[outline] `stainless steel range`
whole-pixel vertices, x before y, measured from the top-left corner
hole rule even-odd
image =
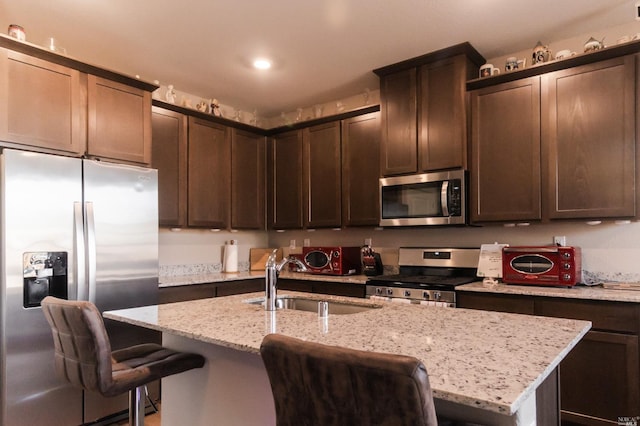
[[[443,248],[401,247],[399,251],[399,275],[385,275],[369,278],[366,285],[366,294],[368,298],[386,299],[396,302],[410,303],[439,306],[456,306],[455,286],[470,283],[479,279],[476,276],[480,250],[475,248]]]

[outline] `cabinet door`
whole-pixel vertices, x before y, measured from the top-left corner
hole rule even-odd
[[[511,221],[529,221],[541,219],[540,195],[540,84],[538,76],[476,90],[471,92],[471,163],[470,217],[472,222]]]
[[[196,227],[207,227],[217,229],[225,229],[229,227],[230,204],[230,168],[231,164],[229,127],[192,117],[189,117],[188,154],[188,225]]]
[[[303,147],[304,192],[305,214],[304,225],[309,228],[330,227],[340,227],[341,223],[341,139],[340,122],[337,121],[307,128],[304,132]]]
[[[419,146],[418,157],[421,171],[429,171],[452,168],[460,168],[466,166],[465,156],[466,152],[467,131],[465,98],[466,94],[466,57],[458,56],[421,67],[419,71],[420,81],[420,91],[418,113],[418,140]]]
[[[545,200],[550,218],[635,217],[635,150],[636,140],[635,129],[636,111],[635,56],[627,56],[543,75],[543,95],[542,112],[543,144],[548,167],[548,181]]]
[[[342,226],[377,226],[379,222],[379,172],[377,166],[379,162],[380,122],[380,112],[376,112],[343,120],[342,126]]]
[[[91,75],[88,75],[88,142],[87,153],[93,156],[145,164],[149,164],[151,160],[151,93],[146,91]]]
[[[637,335],[628,335],[608,332],[590,331],[586,335],[561,363],[560,368],[562,419],[581,424],[617,424],[619,417],[639,415],[640,399],[639,342]]]
[[[265,137],[259,135],[236,129],[232,130],[231,155],[231,229],[265,229],[265,180],[266,176],[265,165],[266,161],[265,146]]]
[[[164,226],[182,227],[187,225],[187,117],[179,113],[153,106],[152,115],[152,128],[153,132],[152,153],[152,167],[158,169],[158,181],[159,225]]]
[[[19,53],[4,49],[0,49],[0,129],[0,140],[12,143],[67,152],[82,155],[86,146],[86,97],[81,72],[72,69]]]
[[[417,99],[416,69],[414,68],[383,76],[380,81],[381,95],[382,130],[381,149],[381,174],[385,176],[417,172],[417,128],[416,123]]]
[[[302,201],[303,197],[302,172],[303,162],[302,131],[292,131],[277,135],[270,141],[270,145],[268,165],[269,169],[269,190],[268,223],[272,229],[299,229],[303,227]]]

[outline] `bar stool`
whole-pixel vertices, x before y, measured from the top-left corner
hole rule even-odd
[[[174,351],[155,344],[140,344],[112,352],[102,316],[94,304],[87,301],[70,301],[47,296],[42,301],[41,305],[45,316],[51,327],[55,348],[55,369],[58,376],[73,385],[91,392],[97,392],[106,397],[115,396],[129,391],[129,423],[133,426],[144,426],[144,405],[145,385],[161,378],[203,366],[205,361],[201,355]]]
[[[362,351],[308,342],[278,334],[268,334],[261,344],[260,352],[269,377],[274,399],[278,426],[301,425],[316,426],[339,425],[355,425],[434,426],[438,424],[430,385],[426,369],[422,362],[413,357]]]

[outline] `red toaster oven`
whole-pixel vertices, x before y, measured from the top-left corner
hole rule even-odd
[[[310,273],[334,275],[348,275],[359,274],[361,270],[361,251],[360,247],[343,247],[337,246],[335,247],[303,247],[303,262]]]
[[[513,284],[524,284],[554,286],[574,286],[582,280],[581,261],[581,252],[579,247],[557,246],[512,246],[503,248],[502,259],[503,282]]]

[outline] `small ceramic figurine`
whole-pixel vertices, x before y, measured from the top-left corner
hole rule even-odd
[[[165,95],[165,98],[168,103],[174,104],[176,99],[176,93],[172,84],[167,86],[167,91]]]
[[[201,112],[206,112],[207,110],[207,102],[203,99],[197,104],[196,105],[195,109]]]
[[[551,58],[551,53],[550,49],[546,46],[542,45],[542,44],[539,40],[533,50],[532,59],[532,65],[543,63],[549,61]]]
[[[592,37],[590,37],[590,38],[584,45],[584,52],[590,52],[602,49],[605,47],[603,41],[604,43],[604,37],[603,39],[599,41]]]
[[[221,112],[218,100],[216,99],[212,99],[210,105],[210,114],[215,115],[213,116],[221,117]]]

